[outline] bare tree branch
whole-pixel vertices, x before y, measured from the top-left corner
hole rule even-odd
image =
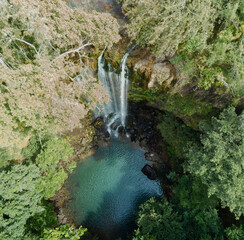
[[[88,43],[86,44],[85,44],[78,48],[73,50],[69,50],[69,51],[63,53],[55,58],[56,59],[57,59],[65,55],[72,53],[78,53],[79,55],[79,51],[85,47],[93,44]]]
[[[236,22],[232,20],[233,21],[231,21],[237,30],[238,30],[238,26]]]
[[[32,44],[24,40],[17,38],[12,39],[15,40],[16,40],[24,43],[33,48],[38,56],[39,58],[40,55],[35,46]]]
[[[21,48],[18,44],[14,43],[20,50],[26,59],[30,60],[25,52],[22,48],[22,46]]]
[[[229,88],[229,84],[223,79],[221,78],[220,80],[224,85],[226,88]]]
[[[0,65],[1,65],[5,68],[7,68],[7,66],[4,61],[4,60],[0,58]]]
[[[223,83],[223,85],[227,88],[229,88],[229,84],[225,81],[223,76],[218,76],[218,80],[222,83]]]
[[[64,73],[71,81],[75,82],[74,77],[73,79],[70,75],[69,77],[69,73],[68,75],[67,73],[64,69],[63,67],[62,69]]]

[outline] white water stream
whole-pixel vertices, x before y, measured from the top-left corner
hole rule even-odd
[[[121,73],[119,74],[116,73],[116,69],[109,64],[106,65],[106,62],[104,58],[104,51],[107,49],[104,49],[98,59],[98,77],[100,81],[101,81],[108,92],[110,96],[110,100],[108,104],[104,104],[103,108],[105,123],[106,123],[108,132],[113,135],[117,137],[119,128],[121,125],[124,129],[126,124],[126,119],[128,111],[128,66],[127,68],[126,63],[129,53],[126,53],[123,57],[121,63]]]
[[[126,62],[129,55],[129,53],[127,53],[123,56],[121,64],[121,72],[120,76],[121,86],[121,95],[120,93],[121,108],[120,112],[121,118],[121,123],[123,127],[125,127],[125,123],[128,109],[128,78],[126,74],[127,69]]]

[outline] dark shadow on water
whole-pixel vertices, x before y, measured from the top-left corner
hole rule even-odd
[[[128,177],[126,174],[126,170],[124,167],[124,173],[123,177],[119,183],[117,189],[111,192],[105,192],[104,194],[103,201],[99,207],[96,212],[89,212],[83,225],[99,236],[99,239],[104,240],[114,240],[120,237],[122,239],[128,239],[126,236],[134,230],[136,226],[135,222],[139,209],[140,205],[151,197],[157,195],[152,193],[147,193],[141,190],[141,192],[135,193],[135,189],[131,188],[128,181]],[[117,204],[112,201],[117,196],[121,195],[121,192],[126,192],[127,196],[132,196],[136,194],[138,195],[130,202],[125,202],[129,199],[126,196],[118,201]],[[148,182],[152,180],[147,179]],[[96,223],[100,224],[98,227]],[[129,207],[126,205],[130,205]]]
[[[87,216],[85,221],[78,224],[88,228],[91,233],[98,235],[100,240],[114,240],[118,238],[125,240],[127,239],[128,234],[132,233],[133,229],[135,229],[136,225],[135,223],[137,215],[139,210],[139,206],[144,202],[150,198],[150,197],[143,196],[135,200],[133,210],[130,211],[130,214],[128,214],[118,221],[113,219],[110,213],[114,208],[108,210],[108,204],[110,200],[114,195],[118,194],[119,190],[115,192],[111,193],[106,193],[104,197],[104,201],[96,212],[89,212]],[[96,222],[99,222],[99,226],[97,226]],[[130,192],[127,193],[130,194]],[[116,211],[116,209],[113,210]]]

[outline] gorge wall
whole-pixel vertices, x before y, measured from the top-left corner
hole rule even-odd
[[[237,98],[232,95],[231,91],[224,86],[213,86],[207,90],[204,89],[198,86],[198,79],[182,73],[175,65],[171,63],[169,59],[164,56],[158,57],[150,53],[150,49],[143,49],[137,46],[131,53],[128,58],[127,65],[130,70],[129,78],[130,82],[129,99],[133,101],[142,101],[146,100],[148,105],[154,108],[170,112],[184,121],[185,124],[195,129],[198,129],[198,124],[200,120],[208,119],[217,114],[224,108],[230,105],[239,106],[242,110],[243,106],[243,98]],[[123,37],[121,41],[114,46],[112,50],[106,52],[105,57],[113,66],[119,68],[120,60],[130,45],[128,38]]]

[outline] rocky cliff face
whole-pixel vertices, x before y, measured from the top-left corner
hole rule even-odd
[[[210,118],[211,116],[215,115],[228,105],[232,104],[237,105],[244,101],[233,97],[229,89],[227,89],[223,86],[215,86],[207,90],[199,87],[197,78],[188,76],[181,73],[165,56],[157,57],[151,54],[149,49],[136,48],[131,53],[127,63],[131,71],[130,74],[131,88],[129,96],[131,101],[138,101],[147,100],[148,105],[158,109],[171,112],[176,116],[180,118],[189,126],[197,130],[199,121]],[[119,68],[121,59],[123,55],[130,46],[128,39],[124,38],[111,50],[106,53],[106,59],[116,67]]]
[[[143,81],[145,81],[144,85],[137,89],[134,87],[132,89],[131,98],[137,100],[137,94],[145,96],[149,104],[161,110],[165,110],[171,112],[175,115],[180,118],[188,125],[196,129],[198,128],[198,122],[211,116],[218,113],[220,110],[233,102],[233,97],[229,91],[223,87],[213,87],[207,90],[199,87],[197,78],[190,78],[189,76],[185,76],[173,65],[166,58],[157,58],[149,54],[146,58],[140,59],[133,64],[131,60],[133,71],[137,72],[137,77],[130,79],[134,82],[141,81],[140,76],[144,78]],[[137,56],[132,56],[132,58]]]
[[[210,118],[211,116],[215,115],[228,105],[239,106],[240,109],[244,109],[244,98],[238,99],[232,95],[231,90],[223,86],[214,86],[207,90],[198,86],[198,80],[196,77],[188,76],[179,71],[173,64],[171,64],[169,59],[164,56],[157,57],[152,54],[148,48],[143,49],[137,46],[131,53],[128,59],[127,64],[131,70],[130,75],[131,86],[129,96],[131,101],[147,101],[147,105],[151,106],[160,110],[168,111],[180,118],[189,126],[197,130],[199,121]],[[105,11],[110,13],[119,21],[121,40],[110,49],[105,52],[105,56],[106,60],[120,71],[120,62],[123,56],[130,48],[134,44],[128,37],[126,33],[126,24],[128,20],[121,11],[121,6],[115,1],[103,2],[105,7],[99,7],[100,11]],[[93,69],[96,70],[96,60],[102,50],[101,48],[98,52],[93,52],[92,57],[94,57]]]

